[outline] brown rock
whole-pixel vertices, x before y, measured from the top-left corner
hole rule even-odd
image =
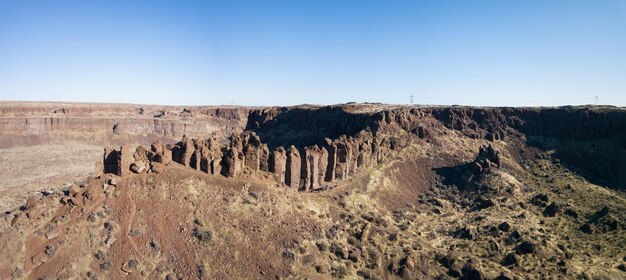
[[[286,166],[285,179],[285,183],[292,188],[299,189],[300,185],[301,161],[300,154],[296,147],[292,145],[287,151]]]
[[[346,179],[349,173],[350,162],[352,161],[352,149],[350,145],[346,143],[347,139],[343,139],[336,143],[337,151],[337,161],[335,167],[335,179],[340,180]]]
[[[336,146],[330,139],[326,138],[325,137],[323,147],[327,152],[328,153],[327,160],[327,165],[325,173],[325,181],[330,182],[334,181],[335,179],[336,157],[336,150],[337,150]]]
[[[195,148],[193,143],[191,139],[185,136],[184,135],[180,145],[181,149],[181,161],[180,163],[187,167],[191,167],[191,160],[193,156],[195,153]]]
[[[316,179],[319,186],[323,185],[326,177],[326,170],[328,166],[328,154],[327,150],[323,147],[321,148],[320,149],[320,155],[318,164],[319,172],[318,170],[318,175]]]
[[[130,169],[132,172],[137,173],[141,173],[146,170],[146,164],[142,161],[138,161],[131,164]]]
[[[157,174],[162,173],[163,173],[164,169],[164,165],[160,163],[156,162],[152,162],[151,164],[151,168],[152,172]]]
[[[148,150],[142,146],[140,144],[136,149],[133,155],[133,158],[135,162],[138,161],[148,161]]]
[[[221,174],[227,177],[232,177],[236,176],[239,170],[238,171],[237,160],[237,156],[236,151],[232,150],[234,149],[228,148],[224,153],[223,160],[221,161],[222,167]]]
[[[268,170],[273,173],[276,180],[281,184],[286,182],[285,179],[286,169],[287,155],[285,150],[282,146],[275,149],[270,156]]]
[[[260,166],[260,149],[261,143],[259,137],[253,132],[249,133],[251,134],[246,134],[244,137],[243,149],[243,153],[245,157],[245,166],[249,168],[253,171],[259,170]]]
[[[270,156],[269,149],[267,145],[268,144],[262,144],[259,149],[259,158],[260,162],[259,169],[263,171],[269,171],[269,160]]]
[[[25,203],[24,210],[26,211],[30,210],[36,206],[39,202],[40,198],[34,195],[31,195],[27,200],[26,205]]]
[[[319,164],[321,153],[321,151],[317,145],[309,147],[305,147],[304,152],[304,157],[302,157],[301,178],[303,182],[302,190],[313,190],[319,188]]]
[[[117,164],[117,170],[116,174],[120,176],[123,176],[130,173],[130,165],[132,164],[133,160],[133,155],[131,151],[131,149],[129,145],[121,145],[119,153],[118,151]]]

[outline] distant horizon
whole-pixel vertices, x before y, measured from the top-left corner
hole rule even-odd
[[[417,107],[426,107],[430,106],[437,107],[474,107],[497,108],[538,108],[542,107],[547,108],[572,107],[605,107],[626,108],[626,106],[622,106],[607,104],[572,104],[556,105],[552,106],[548,105],[528,106],[514,106],[498,105],[494,106],[484,105],[443,104],[436,104],[416,103],[412,104],[404,103],[361,102],[349,102],[326,104],[321,104],[305,103],[289,105],[281,105],[277,104],[271,105],[252,105],[230,104],[175,104],[143,103],[104,102],[59,101],[51,101],[43,100],[36,101],[32,100],[0,100],[0,103],[52,103],[76,105],[80,104],[97,105],[153,106],[176,107],[286,107],[309,106],[318,106],[322,107],[327,106],[350,105],[352,104],[371,105],[397,106],[408,107],[414,106]]]
[[[92,2],[65,0],[51,2],[0,0],[0,99],[6,100],[209,106],[291,106],[301,104],[331,105],[352,102],[408,104],[411,94],[416,104],[506,107],[574,106],[595,104],[595,96],[599,96],[599,104],[626,107],[626,1],[613,0],[497,1],[318,1],[120,1]]]

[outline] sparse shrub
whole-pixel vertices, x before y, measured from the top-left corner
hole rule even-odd
[[[293,253],[288,250],[284,250],[282,254],[284,258],[290,261],[292,261],[296,258],[295,257],[294,253]]]
[[[109,261],[105,262],[101,264],[100,265],[100,270],[103,271],[108,271],[112,266],[111,262],[107,262]]]
[[[212,232],[209,230],[204,231],[197,228],[193,230],[193,236],[197,238],[199,241],[204,242],[210,242],[212,239]]]
[[[339,266],[332,267],[331,272],[331,274],[333,277],[343,279],[347,274],[347,270],[345,266],[341,265]]]

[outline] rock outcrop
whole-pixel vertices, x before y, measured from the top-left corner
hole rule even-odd
[[[357,173],[387,161],[394,157],[399,150],[412,143],[429,142],[453,130],[471,138],[493,142],[510,138],[549,146],[559,142],[556,155],[562,155],[563,159],[589,171],[596,178],[606,178],[619,185],[614,179],[626,176],[619,167],[626,163],[614,158],[624,154],[621,144],[626,138],[622,134],[611,136],[606,134],[604,129],[619,128],[622,122],[617,119],[621,112],[609,110],[603,113],[577,108],[553,110],[549,109],[541,110],[529,108],[414,107],[383,107],[373,111],[367,104],[323,107],[303,106],[288,108],[271,108],[251,110],[248,116],[248,123],[244,132],[231,134],[227,144],[217,141],[214,135],[206,139],[183,136],[182,141],[168,148],[157,142],[148,152],[148,160],[157,162],[168,163],[170,154],[172,160],[188,167],[211,174],[232,177],[259,172],[271,172],[278,182],[299,190],[314,190],[322,187],[327,183],[344,180]],[[557,118],[558,114],[565,113],[572,114],[575,122],[586,128],[586,120],[603,128],[601,133],[583,133],[575,129],[565,131],[558,127],[563,123],[553,120],[548,121],[545,126],[539,125],[544,111],[550,116]],[[583,162],[576,155],[576,147],[581,147],[580,152],[591,151],[594,145],[585,146],[588,141],[605,136],[607,147],[615,148],[613,154],[603,150],[599,152],[608,160]],[[480,173],[485,169],[500,166],[500,156],[490,145],[482,148],[472,166],[475,173]],[[116,167],[117,154],[111,156],[110,151],[105,154],[103,170],[107,173],[122,173],[125,168]],[[549,140],[556,137],[570,139],[557,142]],[[602,123],[595,119],[606,119],[612,123]],[[589,162],[598,162],[595,166]]]
[[[312,191],[325,189],[328,184],[347,179],[359,172],[388,160],[411,141],[419,138],[418,131],[400,136],[381,134],[376,136],[367,128],[354,136],[342,135],[336,139],[325,138],[321,145],[315,144],[299,148],[295,145],[289,145],[287,151],[282,145],[271,150],[267,144],[262,142],[259,136],[254,131],[246,131],[242,133],[233,133],[226,144],[219,142],[213,134],[207,139],[183,136],[182,140],[174,145],[163,145],[159,140],[152,143],[149,150],[139,145],[133,154],[128,147],[123,147],[119,150],[106,149],[101,173],[127,174],[129,170],[135,173],[151,172],[153,163],[169,165],[172,161],[201,172],[228,177],[251,176],[262,173],[266,173],[275,179],[277,183],[298,191]]]

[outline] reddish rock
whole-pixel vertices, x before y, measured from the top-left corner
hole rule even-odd
[[[191,139],[185,136],[184,135],[180,145],[181,149],[181,161],[180,163],[187,167],[191,167],[191,160],[193,156],[195,153],[195,148],[193,143]]]
[[[122,176],[126,175],[130,173],[130,166],[133,162],[133,154],[129,145],[122,145],[117,153],[117,167],[116,174],[120,176]]]

